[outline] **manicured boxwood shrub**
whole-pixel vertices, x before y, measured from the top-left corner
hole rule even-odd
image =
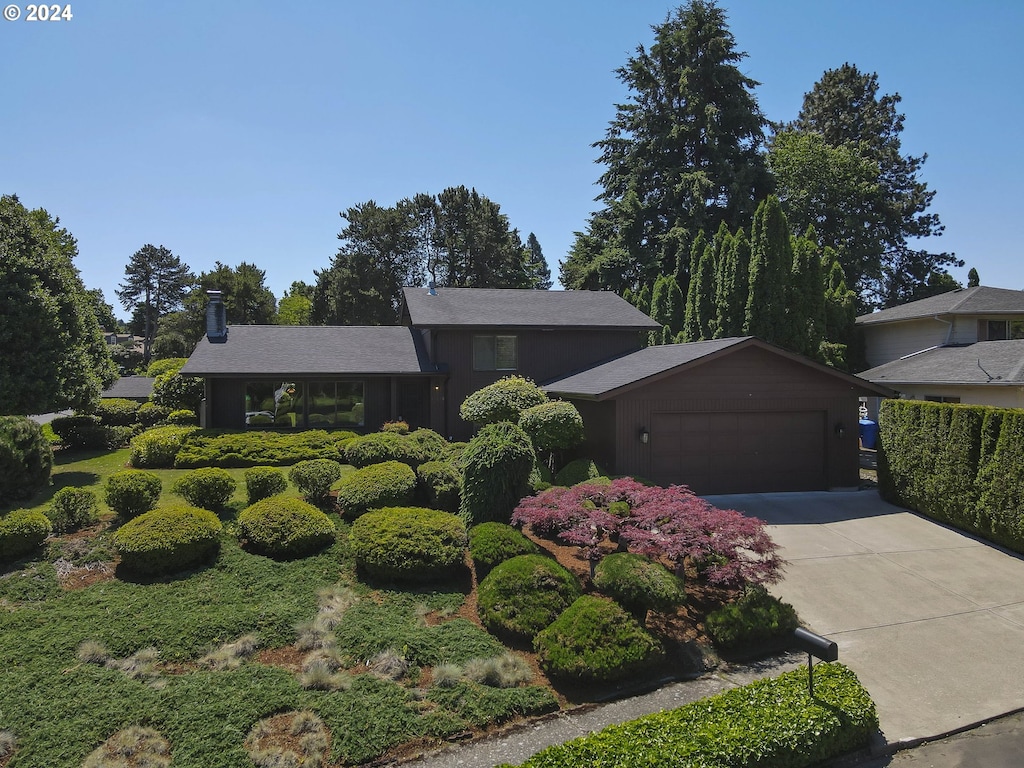
[[[6,505],[16,500],[29,498],[49,483],[53,461],[52,449],[38,424],[24,416],[0,416],[0,505]]]
[[[708,633],[715,645],[724,653],[740,656],[763,655],[783,648],[799,623],[794,607],[778,599],[759,586],[753,586],[746,589],[737,601],[720,607],[707,616],[705,624]]]
[[[234,492],[237,486],[236,480],[224,469],[217,467],[210,467],[192,470],[176,480],[172,487],[172,491],[183,497],[191,505],[216,512],[223,508]]]
[[[343,449],[346,443],[355,437],[355,433],[348,431],[307,430],[300,432],[271,432],[267,431],[225,432],[214,430],[196,430],[178,452],[174,465],[178,468],[192,468],[208,466],[235,467],[274,466],[289,466],[305,460],[320,459],[331,459],[338,462],[343,461]]]
[[[133,518],[156,507],[162,488],[162,484],[158,476],[148,471],[132,469],[115,472],[109,477],[105,486],[105,500],[108,506],[124,519]]]
[[[485,627],[495,634],[519,640],[531,640],[582,594],[581,586],[575,576],[551,558],[540,555],[520,555],[497,565],[480,583],[478,589],[478,614]]]
[[[244,509],[238,516],[239,535],[252,551],[278,559],[289,559],[313,553],[333,543],[336,529],[333,523],[323,511],[300,499],[275,496],[258,502]]]
[[[594,586],[599,590],[616,601],[643,623],[648,611],[667,612],[673,611],[685,602],[686,597],[682,578],[671,572],[661,564],[639,554],[627,552],[620,552],[604,556],[596,566],[594,574]]]
[[[462,478],[461,471],[452,464],[445,461],[428,461],[418,467],[416,472],[422,497],[425,501],[427,506],[456,514],[459,510],[461,482]]]
[[[421,446],[412,440],[410,435],[404,435],[392,432],[379,432],[356,437],[346,444],[344,454],[348,463],[358,468],[390,461],[397,461],[413,467],[418,466],[424,459]]]
[[[442,511],[415,507],[391,507],[373,511],[363,515],[353,523],[349,538],[350,547],[357,564],[373,577],[397,581],[419,581],[441,579],[452,575],[464,561],[467,538],[464,522],[457,516]]]
[[[517,425],[507,422],[485,425],[470,442],[462,458],[464,467],[460,513],[469,525],[492,521],[508,523],[518,502],[528,491],[528,480],[534,461],[533,448],[526,434]]]
[[[584,423],[575,405],[566,401],[547,401],[524,410],[519,417],[519,425],[530,438],[537,452],[546,452],[569,449],[581,444],[584,439]]]
[[[110,426],[129,426],[136,423],[140,406],[139,402],[123,398],[102,398],[94,409],[94,413],[103,425]]]
[[[480,578],[499,564],[520,555],[534,555],[541,554],[540,548],[522,533],[510,525],[494,522],[487,522],[472,527],[469,531],[469,541],[470,555]]]
[[[31,552],[42,544],[51,531],[51,524],[44,514],[38,511],[20,509],[11,512],[0,519],[0,563],[9,563]]]
[[[169,426],[153,427],[134,437],[129,444],[131,465],[136,468],[170,468],[174,466],[176,458],[187,438],[198,431],[195,427]]]
[[[585,458],[572,460],[555,474],[554,485],[568,487],[604,476],[603,470],[592,460]]]
[[[121,558],[121,565],[130,571],[146,575],[176,572],[197,564],[217,551],[222,524],[212,512],[184,504],[167,506],[144,513],[125,523],[114,533],[113,542]]]
[[[245,469],[244,476],[246,487],[248,504],[251,505],[263,499],[283,493],[287,490],[288,482],[283,471],[274,467],[262,466]]]
[[[548,397],[535,383],[521,376],[508,376],[469,395],[460,406],[460,415],[462,419],[477,425],[490,424],[504,421],[517,423],[521,413],[531,407],[546,402]]]
[[[441,435],[434,431],[426,428],[419,428],[409,433],[408,438],[417,448],[421,462],[445,460],[448,452],[449,443]]]
[[[559,679],[588,683],[616,681],[648,670],[664,660],[664,651],[659,641],[651,635],[628,613],[616,602],[593,595],[585,595],[580,597],[535,637],[534,644],[540,666],[547,674]]]
[[[595,766],[644,766],[648,768],[675,768],[679,766],[729,766],[733,768],[805,768],[867,746],[879,723],[874,703],[853,672],[838,662],[814,666],[815,697],[808,696],[808,671],[802,667],[775,678],[762,679],[679,708],[652,714],[543,750],[521,764],[518,768],[591,768]]]
[[[402,506],[412,503],[415,494],[417,483],[416,473],[406,464],[396,461],[388,461],[374,464],[358,469],[341,479],[337,484],[337,502],[347,517],[354,518],[376,508]]]
[[[51,501],[46,514],[52,525],[54,533],[65,533],[75,531],[92,524],[98,521],[98,503],[95,493],[88,489],[72,487],[66,487],[58,490],[54,495]]]
[[[165,422],[172,425],[187,426],[193,426],[198,424],[198,418],[196,412],[190,409],[177,409],[171,411],[166,418]]]
[[[331,487],[341,476],[341,468],[337,462],[329,459],[313,459],[300,462],[292,467],[289,473],[289,479],[306,497],[308,501],[314,504],[322,504],[328,501]]]

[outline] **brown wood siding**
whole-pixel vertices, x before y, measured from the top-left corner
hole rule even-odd
[[[567,455],[566,460],[578,457],[587,457],[592,459],[602,468],[609,472],[613,471],[617,461],[616,452],[616,403],[612,401],[600,402],[578,400],[574,402],[584,422],[586,433],[585,445],[573,451],[571,456]]]
[[[640,347],[640,336],[636,331],[594,330],[529,330],[500,328],[487,330],[457,329],[432,330],[431,337],[434,363],[447,367],[449,374],[445,394],[446,408],[444,433],[454,440],[466,440],[473,434],[473,427],[459,418],[459,408],[467,396],[507,375],[518,374],[542,383],[591,366],[597,363],[634,351]],[[514,371],[473,371],[473,336],[479,334],[515,335],[518,340],[518,368]]]

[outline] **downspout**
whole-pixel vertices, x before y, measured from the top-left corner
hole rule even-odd
[[[954,326],[954,322],[943,319],[937,315],[932,318],[940,322],[945,323],[949,326],[947,331],[947,335],[945,340],[942,346],[947,346],[949,345],[952,332]]]

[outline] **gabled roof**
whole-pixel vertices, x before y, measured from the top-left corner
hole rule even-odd
[[[1008,386],[1024,386],[1024,340],[1004,340],[980,342],[966,346],[939,347],[920,352],[873,368],[858,375],[871,381],[889,386],[901,384],[934,384]]]
[[[101,393],[101,398],[111,398],[142,399],[147,398],[152,394],[155,377],[135,376],[121,376],[112,386]]]
[[[420,327],[447,328],[468,326],[489,327],[580,328],[646,330],[661,329],[660,325],[613,292],[605,291],[555,291],[520,289],[440,288],[431,295],[426,288],[406,287],[401,322]]]
[[[1024,291],[981,286],[971,288],[959,289],[887,309],[860,316],[856,321],[859,326],[952,314],[967,315],[983,315],[1016,314],[1024,316]]]
[[[226,343],[212,343],[204,336],[182,370],[183,374],[197,376],[237,375],[266,376],[412,374],[434,372],[419,342],[419,334],[411,328],[399,326],[310,326],[230,325]]]
[[[654,381],[662,377],[687,370],[709,361],[748,347],[756,347],[795,361],[842,380],[862,391],[887,396],[892,394],[891,390],[783,350],[753,337],[737,337],[724,339],[648,347],[569,376],[544,384],[542,389],[553,394],[602,400],[611,398],[622,392]]]

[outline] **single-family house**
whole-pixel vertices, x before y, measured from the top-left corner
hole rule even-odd
[[[904,398],[992,405],[1006,407],[1024,407],[1024,291],[977,286],[953,291],[859,317],[857,323],[864,335],[866,358],[871,368],[858,375],[863,378],[897,390]]]
[[[891,395],[889,390],[750,338],[645,348],[646,336],[660,325],[612,292],[447,288],[406,288],[398,326],[381,327],[226,326],[215,296],[208,314],[208,331],[181,373],[205,378],[206,396],[201,420],[207,426],[242,428],[345,428],[371,432],[387,421],[400,418],[457,440],[470,438],[474,428],[459,417],[459,406],[469,394],[509,374],[525,375],[580,408],[588,432],[585,450],[610,472],[642,475],[663,483],[684,483],[703,493],[819,489],[854,486],[858,483],[856,422],[860,394]]]

